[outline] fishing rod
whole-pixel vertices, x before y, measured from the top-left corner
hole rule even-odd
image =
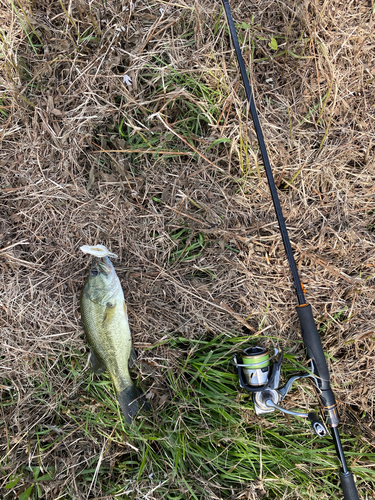
[[[253,398],[256,414],[261,415],[278,410],[291,415],[309,420],[315,433],[321,438],[327,434],[327,425],[330,430],[338,458],[341,462],[340,479],[345,500],[359,500],[358,494],[353,475],[348,469],[338,431],[339,419],[335,397],[330,386],[330,376],[319,334],[313,316],[311,305],[305,301],[304,289],[299,277],[296,264],[287,231],[263,135],[249,81],[237,36],[228,0],[222,0],[232,40],[235,50],[249,106],[260,149],[274,207],[293,280],[298,302],[296,309],[300,323],[302,336],[310,363],[310,372],[305,374],[292,376],[284,387],[279,387],[282,360],[284,355],[276,349],[272,357],[267,349],[260,347],[249,347],[242,352],[242,357],[235,355],[233,360],[238,372],[241,387],[253,394]],[[295,381],[302,378],[311,378],[314,382],[323,416],[324,422],[319,419],[315,412],[304,413],[287,410],[279,405],[285,397]]]

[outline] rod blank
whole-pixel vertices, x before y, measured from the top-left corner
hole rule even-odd
[[[299,304],[304,304],[305,300],[302,285],[298,273],[283,215],[275,184],[269,159],[261,127],[247,74],[241,50],[239,44],[228,0],[223,0],[224,7],[232,40],[234,45],[247,98],[250,106],[250,110],[259,144],[267,178],[271,193],[273,203],[281,233],[283,243],[290,267]]]

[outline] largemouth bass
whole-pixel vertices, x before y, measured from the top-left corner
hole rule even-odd
[[[128,366],[132,366],[135,359],[135,354],[132,343],[123,291],[118,277],[112,264],[108,257],[98,259],[94,258],[89,275],[85,283],[81,296],[81,312],[84,328],[91,351],[91,362],[94,373],[98,373],[108,370],[115,387],[119,404],[127,422],[131,423],[140,405],[146,403],[140,391],[134,384],[130,376]]]

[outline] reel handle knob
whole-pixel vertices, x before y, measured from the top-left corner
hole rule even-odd
[[[308,418],[312,426],[313,430],[318,437],[323,437],[327,434],[327,430],[323,422],[321,422],[321,421],[316,413],[312,411],[308,413]]]

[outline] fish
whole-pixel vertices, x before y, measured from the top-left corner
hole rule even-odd
[[[94,373],[100,373],[107,370],[110,376],[116,391],[119,404],[126,421],[131,424],[140,406],[144,405],[149,410],[149,406],[142,393],[133,382],[130,376],[129,370],[134,364],[136,357],[132,342],[128,320],[127,309],[121,284],[110,259],[107,256],[103,258],[94,258],[90,270],[89,275],[85,282],[81,295],[80,306],[83,325],[90,349],[90,360]]]

